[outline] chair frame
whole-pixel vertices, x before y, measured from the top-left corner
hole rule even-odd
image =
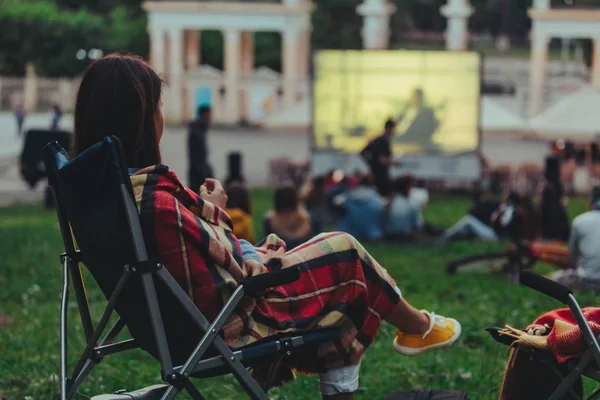
[[[252,400],[268,400],[266,393],[275,373],[275,369],[284,357],[291,356],[293,348],[328,339],[311,340],[301,333],[280,337],[252,349],[245,348],[233,350],[227,345],[219,333],[227,319],[245,295],[251,295],[264,289],[292,282],[299,278],[299,268],[288,268],[246,279],[238,286],[211,324],[161,263],[148,258],[138,212],[129,190],[125,184],[120,183],[121,195],[135,254],[135,262],[123,266],[123,272],[98,323],[94,326],[90,312],[80,265],[86,257],[76,248],[64,205],[53,186],[58,183],[49,175],[49,180],[57,198],[57,214],[66,252],[60,255],[63,272],[63,281],[60,311],[60,400],[71,399],[94,368],[104,357],[140,347],[134,339],[113,342],[126,325],[120,317],[101,339],[127,281],[133,275],[138,274],[141,280],[161,369],[161,377],[167,384],[160,400],[174,399],[180,391],[185,390],[195,399],[205,399],[189,378],[200,373],[217,375],[232,374]],[[159,279],[175,297],[203,334],[197,345],[183,365],[173,366],[156,292],[154,279]],[[71,281],[72,281],[87,345],[71,374],[67,370],[67,306],[69,298]],[[263,388],[256,382],[244,365],[263,356],[276,356]],[[203,358],[210,346],[215,350],[216,356]],[[214,372],[222,371],[225,366],[227,372]]]
[[[576,361],[571,361],[567,364],[571,372],[565,377],[552,394],[549,400],[558,400],[570,398],[578,400],[580,399],[572,390],[573,384],[579,379],[584,376],[600,382],[600,335],[595,336],[584,315],[581,307],[570,289],[558,283],[545,278],[530,271],[523,271],[520,277],[520,283],[530,288],[555,299],[566,305],[570,310],[582,333],[583,338],[588,348],[582,357]],[[500,328],[490,328],[488,330],[494,339],[503,344],[512,345],[513,339],[508,339],[499,333]],[[596,400],[600,399],[600,389],[592,394],[587,400]],[[542,352],[540,350],[533,350],[534,353]],[[532,355],[533,359],[537,358],[536,353]]]

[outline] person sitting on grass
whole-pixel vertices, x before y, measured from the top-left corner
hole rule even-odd
[[[239,184],[233,184],[235,185],[230,185],[227,191],[228,196],[226,210],[225,210],[232,220],[233,224],[234,233],[238,239],[242,239],[254,244],[256,243],[256,239],[254,231],[250,194],[247,188]]]
[[[344,214],[338,224],[337,229],[341,231],[346,232],[359,239],[376,241],[383,239],[382,221],[385,204],[384,198],[379,194],[374,185],[371,175],[365,175],[361,180],[358,188],[351,190],[347,195],[336,201],[339,205],[343,206]]]
[[[410,241],[415,239],[420,233],[423,227],[423,220],[419,209],[409,201],[409,196],[411,192],[411,177],[407,176],[403,176],[395,180],[393,187],[394,194],[384,213],[383,224],[386,239],[397,241]]]
[[[418,209],[422,211],[424,207],[428,204],[429,200],[429,193],[427,189],[425,181],[422,179],[418,179],[413,187],[411,187],[409,198],[410,203],[417,207]]]
[[[311,232],[311,228],[310,217],[301,201],[295,188],[292,185],[279,188],[275,191],[274,198],[274,208],[265,215],[263,223],[264,227],[264,236],[275,234],[287,243],[288,249],[292,249],[310,238]]]
[[[323,232],[326,224],[328,223],[331,217],[331,213],[329,207],[329,197],[325,187],[325,177],[317,177],[312,180],[312,184],[309,192],[305,199],[305,203],[310,216],[311,226],[311,232],[313,236]]]
[[[572,226],[568,252],[571,269],[562,270],[554,272],[551,276],[552,279],[572,289],[587,289],[600,290],[600,246],[598,246],[598,239],[600,236],[600,186],[595,186],[592,191],[591,206],[591,210],[579,216],[573,221]]]
[[[441,241],[446,241],[467,238],[474,238],[492,240],[497,240],[497,236],[493,226],[493,215],[498,210],[500,203],[492,200],[488,200],[484,192],[477,188],[472,191],[472,197],[473,205],[466,216],[465,216],[454,225],[443,233],[440,238]]]
[[[210,179],[203,183],[198,194],[185,186],[169,168],[161,164],[160,142],[164,123],[161,98],[162,80],[140,57],[111,54],[93,62],[84,71],[75,106],[74,155],[80,154],[109,135],[115,135],[122,144],[128,167],[134,170],[131,180],[149,256],[163,264],[208,319],[214,320],[223,304],[244,278],[267,272],[275,268],[299,268],[301,272],[298,281],[265,290],[261,295],[243,299],[223,327],[221,334],[228,345],[235,349],[283,332],[298,332],[319,327],[339,327],[343,335],[334,342],[320,344],[315,351],[295,353],[284,361],[284,366],[319,375],[321,395],[326,399],[351,399],[358,388],[359,369],[364,353],[373,342],[383,320],[399,329],[392,343],[395,351],[407,355],[416,355],[428,350],[450,346],[462,333],[458,321],[415,308],[407,302],[391,276],[353,236],[338,232],[321,234],[287,253],[285,244],[277,235],[271,234],[261,247],[244,251],[232,228],[231,218],[226,212],[227,194],[219,181]],[[269,367],[270,359],[255,368],[257,375]]]

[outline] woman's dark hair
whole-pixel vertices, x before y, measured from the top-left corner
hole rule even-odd
[[[228,199],[227,203],[226,208],[231,209],[237,208],[241,210],[250,215],[252,214],[251,200],[249,191],[245,187],[238,185],[233,185],[227,189],[227,193]]]
[[[296,211],[298,207],[299,202],[299,198],[296,189],[292,186],[287,186],[285,187],[279,188],[275,191],[274,198],[274,208],[276,213],[289,212]]]
[[[74,140],[73,149],[75,156],[110,135],[118,136],[123,146],[128,166],[132,168],[140,168],[161,163],[159,145],[159,133],[162,128],[159,124],[159,118],[162,81],[147,63],[139,57],[130,55],[110,54],[90,64],[84,72],[77,96],[74,119]]]

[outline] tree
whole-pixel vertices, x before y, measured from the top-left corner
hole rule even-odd
[[[72,76],[80,72],[82,68],[82,62],[77,60],[75,56],[78,49],[90,49],[103,43],[104,37],[104,26],[102,18],[91,14],[83,10],[71,12],[60,11],[54,2],[45,0],[33,1],[5,0],[0,9],[0,62],[0,72],[4,74],[22,74],[26,63],[31,62],[36,66],[38,72],[43,75],[56,76]]]

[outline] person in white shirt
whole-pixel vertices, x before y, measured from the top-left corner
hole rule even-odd
[[[573,289],[587,289],[600,290],[600,246],[598,246],[598,239],[600,236],[600,186],[595,186],[592,191],[591,210],[579,216],[573,221],[569,243],[569,257],[571,269],[558,271],[552,274],[551,278],[560,283]]]
[[[411,188],[409,196],[409,202],[420,210],[422,210],[429,201],[429,194],[427,189],[425,185],[425,181],[421,179],[418,179],[413,187]]]

